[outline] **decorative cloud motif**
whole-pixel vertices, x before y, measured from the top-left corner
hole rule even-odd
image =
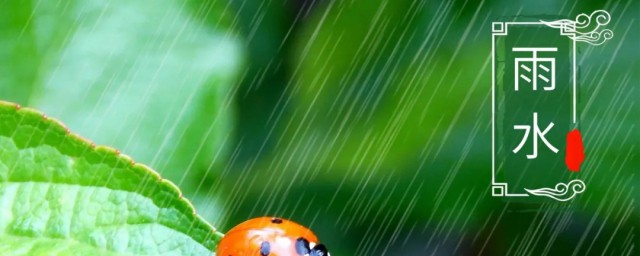
[[[570,200],[576,196],[576,195],[581,193],[585,191],[586,185],[580,180],[576,179],[571,181],[567,184],[563,183],[558,183],[554,189],[550,188],[530,189],[524,189],[529,193],[533,195],[540,196],[546,196],[554,199],[560,201],[566,201]]]
[[[600,45],[613,37],[613,31],[604,28],[611,20],[610,14],[604,10],[597,10],[588,15],[583,13],[578,15],[575,20],[564,19],[553,21],[547,21],[539,20],[544,24],[550,27],[564,30],[574,32],[575,34],[568,36],[573,40],[588,43],[592,45]]]

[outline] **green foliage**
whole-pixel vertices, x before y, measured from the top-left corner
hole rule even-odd
[[[221,234],[198,216],[190,203],[184,199],[176,187],[145,166],[134,162],[114,149],[95,145],[69,132],[66,127],[36,111],[0,101],[0,210],[2,214],[0,221],[0,253],[4,255],[63,255],[67,254],[94,255],[130,254],[137,255],[206,255],[215,249]]]
[[[160,171],[163,176],[175,182],[193,181],[199,182],[201,176],[222,165],[232,135],[234,83],[242,61],[242,53],[236,37],[229,24],[230,13],[222,3],[209,3],[196,13],[180,1],[171,0],[115,1],[90,1],[54,2],[8,1],[0,3],[0,70],[0,88],[2,98],[42,110],[58,118],[74,130],[97,143],[115,147]],[[215,27],[204,26],[204,21],[216,23]],[[186,186],[190,190],[196,186]]]
[[[371,4],[359,4],[340,2],[323,6],[327,9],[317,12],[303,29],[296,48],[296,65],[300,66],[296,79],[295,97],[298,111],[293,116],[291,121],[304,129],[289,128],[285,131],[288,142],[282,145],[291,149],[289,153],[296,155],[295,159],[306,165],[318,165],[343,169],[361,168],[370,170],[377,168],[389,169],[394,168],[403,169],[411,164],[407,159],[417,157],[429,145],[438,145],[435,150],[442,149],[441,145],[456,135],[452,133],[452,127],[470,127],[474,125],[476,114],[462,111],[466,108],[478,109],[488,93],[481,89],[482,82],[489,80],[488,72],[466,76],[462,70],[473,67],[487,71],[490,67],[486,54],[466,49],[458,51],[443,43],[442,37],[452,37],[451,33],[438,30],[442,24],[434,23],[426,8],[418,8],[416,2],[401,1],[396,3],[378,1]],[[459,106],[451,107],[451,102],[457,102]],[[305,154],[319,157],[304,157]]]
[[[447,248],[471,247],[462,254],[504,254],[521,243],[529,230],[539,228],[535,241],[545,241],[527,248],[541,253],[547,244],[551,252],[582,253],[587,250],[587,241],[593,241],[593,252],[619,247],[637,224],[638,211],[629,210],[637,193],[632,187],[638,183],[637,171],[640,161],[636,153],[640,136],[634,136],[638,105],[632,100],[640,92],[631,88],[637,80],[638,35],[633,33],[637,3],[555,3],[534,4],[518,1],[503,3],[456,1],[443,3],[412,1],[323,1],[298,23],[290,36],[294,42],[287,80],[292,80],[279,109],[263,111],[280,128],[275,149],[255,164],[240,165],[227,194],[235,195],[236,221],[258,212],[294,215],[301,221],[314,223],[313,229],[320,234],[336,234],[322,239],[336,252],[360,256],[372,251],[411,255],[432,254],[449,254]],[[570,17],[602,8],[610,10],[616,35],[613,40],[602,46],[579,45],[579,127],[584,134],[587,159],[582,172],[588,184],[587,192],[567,204],[535,204],[507,202],[491,197],[490,185],[491,153],[491,22],[520,16],[555,15]],[[259,86],[273,86],[274,82],[268,80]],[[567,226],[555,225],[569,219]]]
[[[161,172],[162,176],[179,184],[204,217],[225,228],[257,215],[281,215],[309,225],[335,255],[368,255],[382,252],[401,255],[445,254],[502,254],[515,251],[536,254],[627,254],[616,248],[629,248],[639,214],[633,206],[638,167],[637,104],[638,59],[637,2],[591,2],[463,1],[218,1],[198,0],[22,1],[0,0],[0,98],[43,110],[94,142],[115,147]],[[584,135],[587,160],[583,167],[588,191],[567,204],[532,204],[506,203],[490,196],[490,140],[491,22],[522,16],[544,15],[570,17],[598,9],[610,10],[615,38],[601,47],[579,46],[579,126]],[[49,251],[54,244],[61,254],[84,253],[96,247],[54,237],[63,231],[45,231],[46,237],[37,241],[25,236],[0,236],[0,255],[21,249]],[[23,164],[46,161],[25,152],[53,151],[42,145],[28,150],[6,137],[2,137],[2,161],[16,155],[28,159]],[[55,170],[68,166],[69,161],[88,161],[59,153],[61,158],[51,159],[51,172],[25,173],[41,178],[58,177]],[[46,188],[31,186],[34,193],[19,193],[49,204],[58,190],[35,196]],[[104,202],[87,212],[107,216],[93,209],[106,204],[106,215],[135,205]],[[103,233],[105,228],[87,228],[86,232]],[[97,148],[101,155],[115,155],[109,150]],[[3,207],[1,216],[17,216]],[[40,222],[21,225],[36,230]],[[217,179],[202,178],[207,174],[218,174]],[[39,215],[42,207],[28,206]]]

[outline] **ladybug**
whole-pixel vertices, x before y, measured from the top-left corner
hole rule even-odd
[[[329,256],[327,249],[323,244],[319,244],[316,236],[312,231],[301,225],[292,221],[280,218],[272,217],[259,217],[244,222],[231,229],[222,239],[218,245],[216,256]]]

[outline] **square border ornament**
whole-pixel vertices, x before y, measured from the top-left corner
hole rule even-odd
[[[509,183],[505,181],[499,181],[496,177],[496,97],[496,75],[498,71],[496,67],[496,37],[508,35],[510,27],[519,26],[544,26],[558,29],[561,36],[565,36],[572,41],[571,45],[572,79],[572,126],[577,125],[577,110],[576,97],[577,93],[576,62],[576,43],[581,42],[596,46],[601,45],[613,37],[613,31],[604,28],[611,20],[609,12],[602,10],[597,10],[588,15],[583,13],[576,16],[575,20],[565,19],[550,21],[519,22],[515,21],[501,22],[492,22],[491,26],[492,34],[492,103],[492,118],[491,122],[492,132],[492,169],[491,192],[493,197],[521,197],[538,196],[547,197],[557,201],[569,201],[586,190],[586,184],[580,179],[575,179],[568,181],[559,181],[556,185],[550,183],[550,187],[534,188],[524,188],[524,192],[514,192],[509,190]],[[567,136],[567,140],[578,140],[580,146],[577,159],[574,155],[567,154],[565,161],[570,170],[577,171],[584,158],[584,150],[581,136],[578,130],[574,129]]]

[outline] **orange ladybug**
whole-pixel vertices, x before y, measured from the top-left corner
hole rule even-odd
[[[319,244],[316,236],[312,231],[301,225],[292,221],[275,217],[259,217],[244,222],[231,229],[222,239],[218,245],[216,256],[330,256],[324,244]]]

